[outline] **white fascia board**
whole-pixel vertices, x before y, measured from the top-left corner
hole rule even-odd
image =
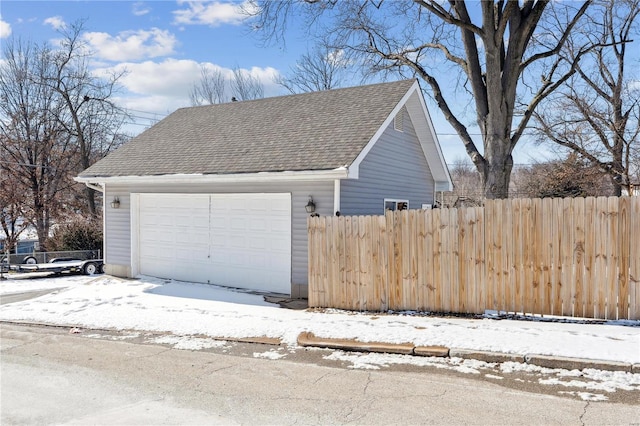
[[[199,183],[230,183],[263,182],[306,181],[315,181],[344,179],[348,177],[349,172],[346,166],[331,170],[313,171],[298,171],[268,172],[233,174],[182,174],[147,176],[136,176],[84,177],[79,176],[74,178],[77,182],[111,184],[116,183],[125,184],[127,183],[146,184]]]
[[[394,108],[364,148],[348,168],[349,173],[347,177],[357,179],[359,176],[359,166],[364,159],[379,139],[403,106],[405,105],[407,101],[416,90],[420,91],[417,79],[412,86]]]
[[[417,81],[416,80],[417,90],[417,98],[418,100],[428,127],[433,139],[439,162],[441,169],[438,178],[440,179],[436,179],[436,185],[447,189],[438,189],[441,191],[453,191],[453,183],[445,160],[442,151],[433,123]],[[425,150],[425,155],[431,167],[433,165],[433,161],[429,161],[429,157]],[[421,146],[425,143],[422,139],[420,133],[417,138],[421,139]]]

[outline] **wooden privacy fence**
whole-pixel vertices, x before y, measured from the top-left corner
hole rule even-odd
[[[482,207],[387,212],[385,216],[350,216],[309,218],[309,306],[371,311],[412,310],[438,312],[483,313],[486,309],[528,314],[573,316],[612,319],[640,319],[640,197],[592,197],[559,199],[516,199],[487,201]]]

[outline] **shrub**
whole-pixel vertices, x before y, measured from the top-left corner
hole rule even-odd
[[[94,250],[102,250],[103,242],[103,234],[102,223],[99,219],[91,218],[78,218],[68,222],[57,226],[47,244],[49,250],[54,251]]]

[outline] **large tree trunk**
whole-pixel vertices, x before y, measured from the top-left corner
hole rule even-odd
[[[509,140],[505,140],[497,135],[494,135],[495,140],[491,141],[485,145],[485,163],[483,169],[479,170],[483,180],[483,194],[486,199],[503,199],[509,197],[509,188],[511,172],[513,167],[513,159],[510,152],[509,145]]]

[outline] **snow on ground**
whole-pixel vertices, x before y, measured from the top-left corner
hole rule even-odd
[[[72,276],[29,279],[20,274],[21,279],[0,280],[0,296],[30,291],[51,290],[49,294],[24,301],[0,305],[0,321],[27,321],[69,326],[72,332],[81,332],[81,328],[125,330],[118,335],[87,333],[83,337],[122,340],[138,338],[145,332],[157,332],[165,335],[144,334],[146,342],[166,345],[185,350],[225,349],[229,343],[224,338],[273,337],[282,339],[290,351],[295,351],[297,335],[308,330],[319,336],[396,343],[408,342],[418,345],[443,345],[448,347],[522,354],[539,354],[640,363],[640,321],[612,321],[606,324],[428,317],[402,314],[389,315],[328,310],[324,313],[288,310],[265,301],[263,296],[211,285],[177,282],[144,277],[134,280],[125,280],[107,276]],[[527,364],[507,362],[498,365],[471,359],[424,357],[390,354],[345,352],[337,350],[323,357],[359,369],[379,369],[401,364],[453,370],[462,373],[480,375],[493,380],[502,380],[504,375],[515,373],[524,375],[519,381],[530,381],[561,388],[560,394],[572,395],[588,401],[607,401],[607,393],[622,390],[640,390],[640,374],[586,369],[582,371],[544,368]],[[278,359],[287,357],[287,349],[281,347],[253,354],[257,358]]]
[[[290,347],[295,347],[297,336],[304,331],[309,331],[320,337],[355,338],[359,340],[398,343],[408,342],[417,345],[441,345],[449,347],[523,354],[538,354],[640,363],[640,321],[631,326],[481,319],[447,318],[410,315],[387,315],[333,311],[325,313],[284,309],[277,305],[265,302],[262,296],[209,285],[176,282],[144,277],[134,280],[124,280],[109,276],[68,276],[46,279],[0,281],[0,295],[51,288],[63,288],[46,295],[25,301],[2,305],[0,309],[0,321],[28,321],[85,328],[164,332],[179,336],[211,337],[216,339],[258,337],[262,336],[279,338]],[[185,348],[200,348],[211,347],[209,342],[192,338],[192,342],[179,344]]]

